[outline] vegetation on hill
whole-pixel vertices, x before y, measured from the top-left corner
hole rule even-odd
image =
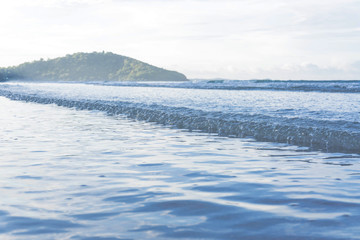
[[[107,52],[94,52],[92,53],[77,53],[58,58],[46,60],[40,60],[21,64],[17,66],[0,69],[0,80],[22,79],[37,80],[54,81],[58,80],[63,81],[96,81],[100,80],[111,81],[183,81],[187,80],[184,74],[167,70],[153,66],[135,59]]]

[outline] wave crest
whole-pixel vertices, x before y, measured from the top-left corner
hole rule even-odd
[[[208,112],[181,107],[172,107],[154,104],[150,105],[129,102],[119,101],[87,100],[75,100],[62,98],[14,93],[1,89],[0,94],[10,99],[47,104],[54,104],[65,107],[74,108],[81,110],[99,110],[111,115],[124,115],[129,118],[162,124],[182,129],[195,130],[210,133],[216,133],[221,136],[240,137],[252,137],[259,141],[267,141],[292,144],[309,147],[311,149],[334,152],[341,152],[360,153],[360,133],[355,129],[360,127],[358,125],[339,128],[342,124],[332,121],[321,121],[302,119],[292,119],[259,115],[233,114],[218,112]]]

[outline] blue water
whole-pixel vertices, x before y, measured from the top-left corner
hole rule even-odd
[[[105,111],[110,114],[123,114],[131,118],[159,123],[181,128],[219,134],[223,136],[252,137],[260,141],[269,141],[293,144],[317,150],[336,152],[360,153],[360,93],[308,92],[301,91],[247,90],[204,89],[194,88],[160,87],[156,84],[145,86],[113,86],[108,83],[98,84],[38,83],[10,83],[1,85],[0,95],[13,99],[44,103],[54,103],[58,105],[90,110],[94,109]]]
[[[202,89],[215,89],[238,90],[267,90],[290,91],[317,92],[331,92],[354,93],[360,93],[360,80],[344,81],[345,80],[332,81],[320,81],[298,80],[287,81],[283,80],[223,80],[195,80],[184,82],[109,82],[89,82],[90,84],[94,84],[112,86],[143,86],[160,87],[179,88]]]
[[[33,83],[12,82],[0,84],[0,137],[0,184],[2,196],[0,200],[0,239],[237,239],[360,239],[360,158],[358,145],[360,101],[359,93],[339,93],[320,91],[239,90],[186,88],[150,86],[115,86],[108,84]],[[290,142],[299,139],[299,133],[304,141],[297,145]],[[268,137],[267,142],[261,141],[264,136]]]

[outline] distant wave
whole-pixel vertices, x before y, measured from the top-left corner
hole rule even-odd
[[[17,100],[47,104],[51,104],[83,110],[96,110],[103,111],[112,115],[121,114],[133,119],[148,121],[166,125],[182,129],[195,130],[211,133],[216,133],[222,136],[239,137],[252,137],[260,141],[268,141],[293,144],[320,150],[333,152],[337,151],[341,152],[360,153],[360,123],[352,123],[341,121],[314,120],[302,118],[291,119],[279,117],[266,116],[259,114],[254,115],[248,114],[234,114],[219,112],[209,112],[181,107],[173,107],[154,104],[149,105],[141,103],[137,103],[121,101],[89,100],[76,100],[67,98],[59,97],[44,96],[35,94],[17,93],[6,90],[0,90],[1,95],[13,100]]]
[[[267,90],[290,91],[303,91],[332,92],[355,93],[360,93],[360,80],[348,81],[320,81],[298,80],[290,80],[286,81],[276,80],[192,80],[194,81],[182,82],[91,82],[90,84],[106,85],[113,86],[128,86],[151,87],[159,87],[182,88],[207,89],[241,90]]]

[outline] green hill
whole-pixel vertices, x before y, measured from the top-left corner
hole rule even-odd
[[[23,79],[27,80],[62,81],[96,81],[100,80],[113,81],[187,81],[186,76],[180,73],[159,68],[137,60],[135,59],[107,52],[94,52],[92,53],[77,53],[63,57],[53,59],[36,61],[24,63],[17,66],[5,68],[0,68],[0,80]]]

